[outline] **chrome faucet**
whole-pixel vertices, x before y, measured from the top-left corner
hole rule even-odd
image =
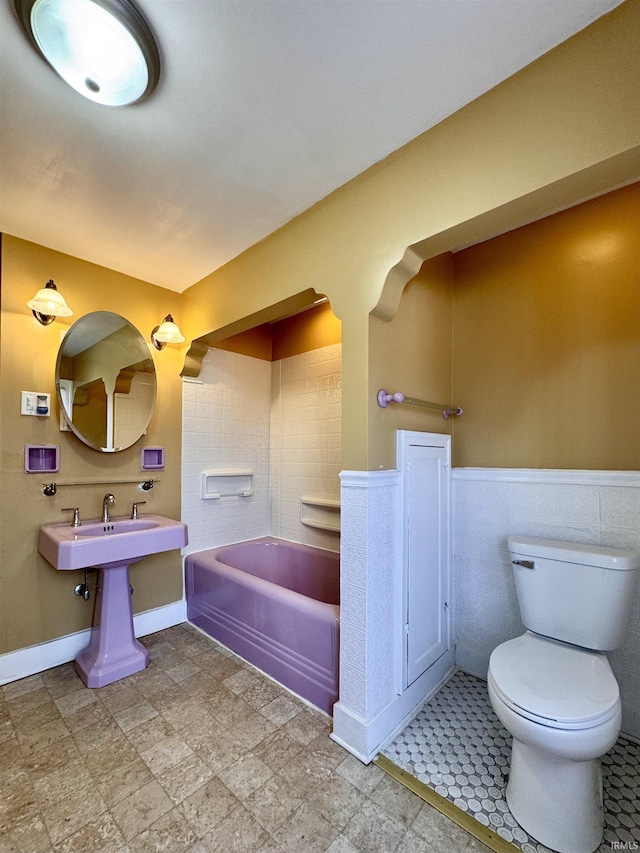
[[[110,519],[109,514],[109,507],[115,505],[115,499],[113,494],[107,493],[103,499],[102,522],[105,523],[109,523]]]

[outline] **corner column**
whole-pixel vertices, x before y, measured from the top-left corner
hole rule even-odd
[[[387,712],[398,697],[400,654],[398,625],[401,620],[400,608],[402,583],[401,552],[401,479],[398,470],[376,471],[341,471],[341,609],[340,688],[339,700],[333,708],[334,724],[332,738],[365,763],[371,761],[388,732]]]

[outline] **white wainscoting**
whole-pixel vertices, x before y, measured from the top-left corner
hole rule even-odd
[[[454,668],[453,652],[447,653],[403,693],[398,693],[402,667],[402,644],[398,642],[398,622],[402,592],[401,475],[397,470],[379,471],[342,471],[341,476],[342,535],[341,550],[341,628],[340,697],[333,710],[333,738],[366,764],[373,759],[383,744],[400,730],[426,700],[434,685],[442,681]]]

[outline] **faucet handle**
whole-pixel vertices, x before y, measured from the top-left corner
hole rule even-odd
[[[73,518],[71,525],[73,527],[77,527],[81,526],[80,516],[80,512],[79,507],[71,507],[69,508],[62,508],[62,512],[70,511],[74,513]]]
[[[139,501],[133,503],[132,510],[131,519],[133,520],[137,520],[139,516],[138,511],[138,507],[141,505],[146,504],[146,501]]]

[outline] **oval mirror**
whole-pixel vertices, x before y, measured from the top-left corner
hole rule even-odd
[[[61,411],[70,429],[87,445],[102,452],[116,452],[130,447],[144,434],[153,414],[156,396],[156,381],[155,368],[148,345],[137,329],[122,316],[110,312],[93,312],[82,317],[70,327],[60,347],[56,364],[56,391]]]

